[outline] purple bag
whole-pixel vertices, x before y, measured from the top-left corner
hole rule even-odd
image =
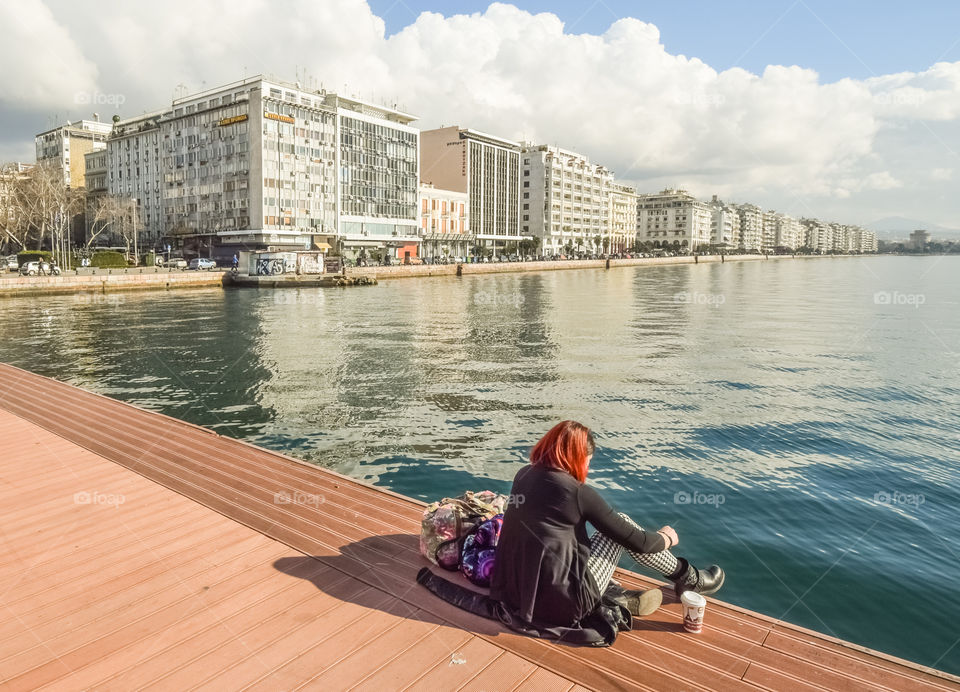
[[[498,543],[503,521],[503,514],[499,514],[478,524],[474,531],[465,538],[461,561],[461,571],[468,580],[477,585],[485,587],[489,586],[495,564],[496,547]]]

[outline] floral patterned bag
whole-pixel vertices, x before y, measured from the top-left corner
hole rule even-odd
[[[460,570],[468,580],[479,586],[489,587],[495,563],[496,549],[503,523],[503,514],[498,514],[493,517],[482,522],[466,537],[463,546]]]
[[[504,511],[508,497],[491,491],[467,492],[457,498],[446,498],[428,505],[424,511],[421,525],[420,548],[421,554],[433,563],[451,571],[457,570],[460,566],[463,543],[466,538],[478,524]]]

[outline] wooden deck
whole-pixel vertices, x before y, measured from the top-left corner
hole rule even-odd
[[[145,689],[210,689],[635,690],[960,690],[957,678],[711,600],[703,635],[683,633],[678,604],[668,597],[660,610],[608,649],[577,649],[523,637],[445,604],[414,582],[416,572],[425,564],[416,547],[422,504],[212,432],[0,364],[0,547],[0,690]],[[629,586],[657,583],[626,571],[617,578]]]

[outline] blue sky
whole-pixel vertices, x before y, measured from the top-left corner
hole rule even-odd
[[[719,71],[736,65],[760,74],[767,64],[795,65],[815,69],[826,82],[848,77],[860,79],[903,71],[921,71],[939,61],[960,61],[960,3],[956,0],[933,2],[822,0],[699,0],[659,1],[597,0],[567,1],[517,0],[510,3],[529,12],[552,12],[564,21],[566,32],[601,34],[615,19],[630,16],[657,25],[667,52],[700,58]],[[490,3],[471,0],[450,3],[433,0],[369,0],[370,8],[385,21],[389,35],[412,23],[420,12],[429,11],[449,15],[484,11]]]

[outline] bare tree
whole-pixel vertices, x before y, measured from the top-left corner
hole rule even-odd
[[[135,255],[138,250],[137,246],[138,232],[140,227],[139,208],[138,201],[134,198],[119,198],[117,203],[118,217],[118,231],[125,243],[126,247],[126,256],[130,256],[131,245],[133,245]]]
[[[25,249],[28,239],[30,227],[26,220],[19,193],[20,186],[24,184],[25,175],[17,164],[10,163],[0,166],[0,244],[19,251]]]
[[[30,170],[16,187],[17,203],[23,215],[23,222],[28,226],[27,239],[35,244],[37,250],[41,250],[48,239],[55,258],[62,263],[67,259],[67,249],[72,218],[82,209],[82,194],[69,188],[65,183],[62,170],[56,164],[45,162],[37,165]]]
[[[87,208],[89,228],[88,235],[85,246],[88,251],[96,239],[103,234],[109,232],[120,234],[120,226],[124,212],[124,199],[120,197],[111,195],[102,195],[94,198]]]

